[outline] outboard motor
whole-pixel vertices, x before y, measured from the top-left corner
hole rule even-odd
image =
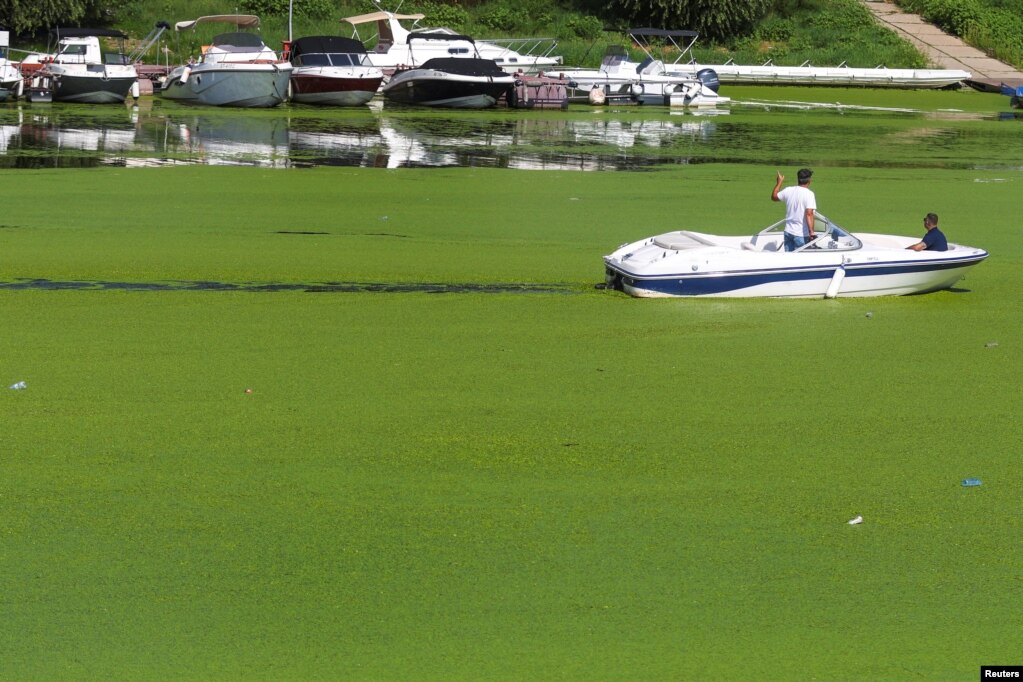
[[[710,68],[699,69],[695,77],[706,87],[715,93],[719,92],[720,82],[717,72]]]

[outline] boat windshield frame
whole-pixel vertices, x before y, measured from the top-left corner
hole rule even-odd
[[[860,249],[863,245],[861,240],[819,212],[815,211],[815,238],[792,252],[819,251],[851,251]],[[776,235],[784,232],[785,220],[781,220],[765,228],[753,236],[751,240],[751,244],[757,244],[759,238]],[[819,229],[820,224],[824,226],[823,230]]]

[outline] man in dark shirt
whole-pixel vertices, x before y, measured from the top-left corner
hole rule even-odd
[[[948,247],[946,237],[938,228],[938,216],[933,213],[928,213],[924,220],[924,225],[926,229],[926,233],[921,241],[906,248],[918,251],[926,250],[943,251],[947,251]]]

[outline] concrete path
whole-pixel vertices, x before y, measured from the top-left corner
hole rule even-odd
[[[939,68],[966,70],[972,74],[971,80],[980,85],[998,86],[1002,82],[1012,85],[1023,85],[1023,71],[988,56],[983,52],[967,44],[957,37],[945,33],[940,29],[924,21],[921,16],[904,12],[896,5],[886,0],[860,0],[874,15],[879,22],[895,31],[899,35],[911,43]]]

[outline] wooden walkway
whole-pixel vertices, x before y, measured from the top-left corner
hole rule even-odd
[[[887,0],[860,0],[873,14],[879,22],[891,29],[918,49],[936,66],[941,68],[965,70],[973,74],[968,83],[980,89],[997,91],[1002,82],[1016,87],[1023,84],[1023,71],[990,57],[983,52],[967,44],[957,37],[945,33],[918,15],[903,12],[898,6]]]
[[[968,83],[979,89],[997,91],[1002,83],[1017,87],[1023,86],[1023,71],[993,58],[982,51],[967,44],[959,38],[946,33],[937,27],[925,21],[921,16],[905,12],[890,0],[859,0],[875,17],[878,21],[915,46],[937,68],[956,69],[970,72],[972,76]],[[140,75],[153,80],[166,74],[169,68],[151,65],[145,73],[140,68]]]

